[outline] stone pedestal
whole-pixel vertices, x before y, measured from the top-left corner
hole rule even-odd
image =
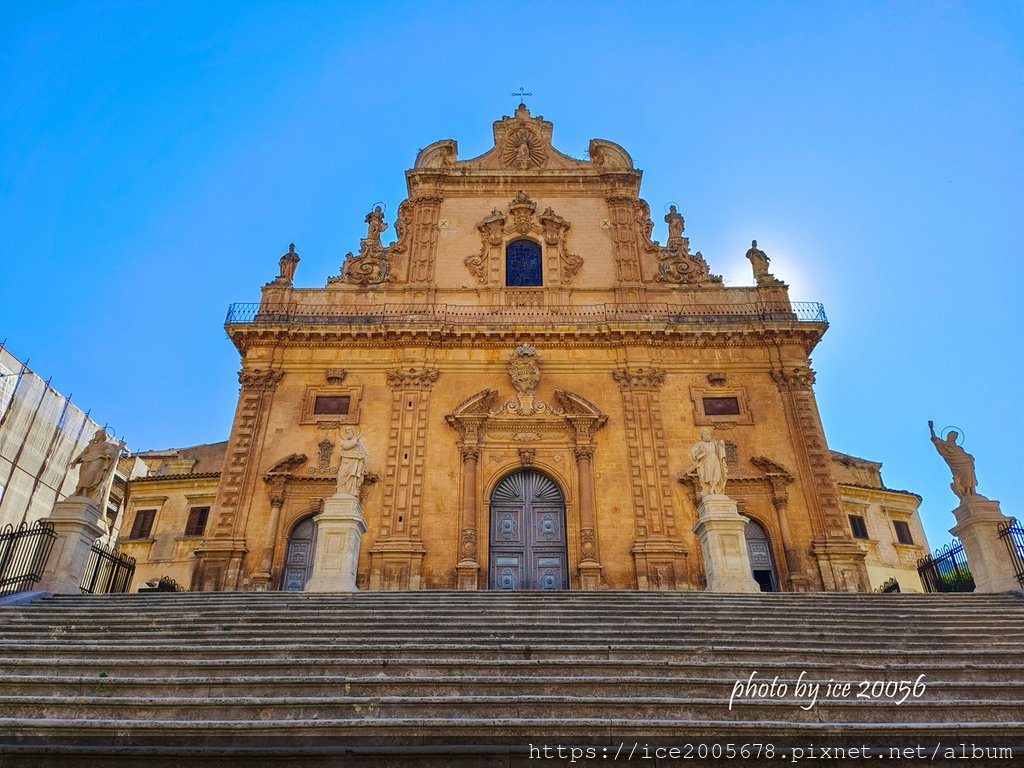
[[[738,513],[736,502],[727,496],[716,494],[704,495],[698,510],[698,521],[693,530],[700,538],[707,584],[706,591],[733,593],[760,592],[760,588],[752,575],[744,531],[747,520]]]
[[[362,515],[361,504],[356,497],[345,494],[339,494],[325,500],[323,512],[313,519],[318,528],[312,576],[306,584],[305,591],[314,592],[344,592],[355,591],[361,538],[367,527]]]
[[[456,567],[457,579],[457,586],[458,590],[471,591],[477,590],[479,586],[479,574],[480,568],[479,564],[474,561],[460,561]]]
[[[600,564],[594,561],[587,561],[579,564],[578,568],[579,576],[579,585],[581,591],[596,591],[601,589],[601,568]]]
[[[958,524],[949,531],[960,539],[975,583],[975,591],[981,593],[998,593],[1021,589],[1021,585],[1017,582],[1014,566],[1004,540],[1000,539],[997,527],[1010,519],[1001,513],[999,502],[979,495],[962,498],[960,506],[952,511]]]
[[[107,531],[101,520],[99,504],[93,499],[81,496],[74,496],[56,503],[52,512],[46,520],[51,523],[57,536],[37,589],[55,594],[81,594],[80,583],[87,567],[93,543]]]

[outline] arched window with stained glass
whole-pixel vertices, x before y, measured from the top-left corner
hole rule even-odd
[[[515,287],[543,286],[542,252],[540,245],[530,240],[520,239],[508,244],[506,250],[506,286]]]

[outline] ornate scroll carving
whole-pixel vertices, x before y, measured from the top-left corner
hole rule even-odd
[[[772,370],[771,375],[773,380],[781,390],[804,389],[810,389],[816,381],[816,373],[808,366],[798,366],[790,368],[784,368],[780,370]]]
[[[334,442],[325,438],[318,443],[318,469],[322,471],[330,471],[330,463],[334,447]]]
[[[489,282],[492,263],[491,254],[516,236],[529,235],[539,235],[547,248],[545,260],[552,251],[558,255],[558,279],[563,284],[570,284],[584,263],[582,257],[570,252],[568,245],[568,234],[571,224],[548,207],[540,215],[536,213],[536,202],[520,190],[509,204],[508,218],[496,208],[476,226],[482,238],[480,251],[465,258],[464,263],[479,284],[484,285]]]
[[[663,370],[637,368],[639,369],[624,369],[613,371],[613,375],[622,390],[638,389],[643,390],[658,390],[664,383],[666,374]]]
[[[341,385],[347,376],[347,371],[342,369],[328,369],[325,373],[326,382],[331,385]]]
[[[308,460],[305,454],[294,453],[278,461],[267,470],[267,475],[286,474],[291,474]]]
[[[482,246],[480,252],[466,258],[464,262],[479,284],[487,284],[488,255],[490,248],[500,246],[503,242],[503,231],[506,217],[495,207],[491,214],[480,222],[477,227],[482,239]]]
[[[261,369],[258,368],[250,370],[241,370],[238,375],[239,381],[243,388],[253,390],[257,390],[274,391],[284,376],[284,372],[279,370]]]
[[[390,273],[390,265],[387,251],[381,243],[381,234],[387,227],[381,207],[377,207],[365,216],[365,221],[368,226],[367,238],[361,240],[359,257],[354,257],[351,252],[347,252],[340,276],[329,278],[328,283],[343,282],[359,285],[374,285],[393,281],[393,277]]]
[[[557,248],[561,264],[561,281],[564,285],[569,283],[583,264],[583,259],[577,255],[569,252],[566,243],[566,236],[570,226],[569,222],[554,213],[549,206],[539,217],[545,242],[548,245]]]
[[[461,561],[475,561],[477,552],[477,532],[475,528],[464,528],[461,533],[460,550]]]
[[[707,375],[708,384],[714,387],[724,387],[727,383],[727,378],[725,372],[712,372]]]
[[[780,513],[784,512],[788,506],[788,485],[793,482],[794,477],[786,468],[763,456],[753,456],[750,463],[762,472],[768,480],[770,484],[773,504]]]
[[[510,356],[508,370],[509,377],[517,393],[516,399],[507,403],[501,410],[522,416],[528,416],[543,412],[553,412],[549,406],[536,398],[536,388],[540,380],[539,355],[534,347],[523,343]]]
[[[425,369],[417,370],[411,368],[407,370],[400,369],[388,371],[387,376],[388,385],[394,389],[430,389],[437,380],[440,372],[435,369]]]
[[[682,235],[686,223],[673,204],[665,218],[669,228],[669,238],[665,248],[660,249],[659,258],[659,273],[657,280],[661,282],[696,285],[710,282],[721,283],[722,277],[710,274],[709,266],[699,251],[695,254],[690,255],[689,238]]]

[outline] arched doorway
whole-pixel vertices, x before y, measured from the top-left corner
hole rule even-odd
[[[553,480],[540,472],[528,469],[516,472],[503,479],[492,493],[490,507],[490,550],[489,588],[495,590],[566,590],[568,586],[565,501],[562,492]]]
[[[312,515],[305,518],[295,525],[289,537],[281,589],[285,591],[303,591],[307,582],[311,576],[315,552],[317,528]]]
[[[759,585],[762,592],[773,592],[778,591],[778,583],[771,553],[770,541],[765,530],[761,524],[754,520],[749,519],[745,527],[745,538],[753,576]]]

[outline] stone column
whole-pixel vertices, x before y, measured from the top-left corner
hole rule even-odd
[[[960,506],[952,511],[958,524],[949,531],[960,539],[975,583],[975,591],[981,593],[999,593],[1022,589],[1016,578],[1014,565],[1004,540],[999,538],[997,527],[1010,519],[1003,515],[998,502],[979,495],[962,497]]]
[[[97,500],[82,496],[72,496],[61,502],[57,502],[47,521],[51,523],[57,536],[37,589],[55,594],[81,594],[80,584],[87,567],[93,543],[107,531],[101,522],[101,515]]]
[[[700,537],[707,585],[705,591],[735,593],[760,592],[760,587],[753,578],[744,532],[747,520],[738,513],[736,501],[723,494],[704,494],[698,510],[698,521],[692,530]]]
[[[263,549],[258,571],[252,574],[250,580],[254,591],[267,591],[272,577],[272,569],[275,546],[282,508],[284,504],[286,476],[274,476],[266,479],[268,494],[271,506],[271,512],[267,527],[267,531],[270,537],[267,544]]]
[[[600,589],[600,575],[601,567],[598,559],[595,512],[593,498],[593,481],[592,466],[593,448],[589,446],[578,446],[574,452],[577,461],[580,528],[580,549],[581,561],[579,567],[581,589],[588,591]]]
[[[479,570],[477,540],[477,468],[479,457],[479,450],[476,446],[462,448],[463,472],[462,520],[460,544],[460,560],[456,567],[458,590],[476,590],[478,586]]]
[[[359,499],[348,494],[338,494],[324,501],[324,510],[313,519],[318,529],[312,576],[304,589],[309,592],[347,592],[356,591],[356,581],[361,538],[367,529]]]

